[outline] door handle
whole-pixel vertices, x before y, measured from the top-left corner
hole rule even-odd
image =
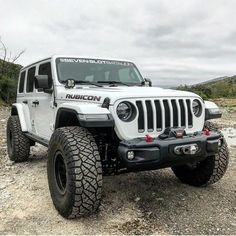
[[[28,104],[28,101],[27,100],[23,100],[24,105],[25,104]]]
[[[39,106],[39,101],[37,100],[36,100],[31,103],[35,105],[35,108],[38,104]]]

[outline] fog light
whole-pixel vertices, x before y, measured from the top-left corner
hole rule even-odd
[[[132,151],[128,151],[127,154],[127,158],[130,160],[134,159],[134,152]]]

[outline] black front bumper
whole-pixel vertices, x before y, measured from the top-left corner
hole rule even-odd
[[[186,135],[180,138],[174,137],[170,137],[162,140],[157,138],[153,139],[152,142],[147,142],[145,138],[139,138],[127,141],[121,141],[118,150],[118,154],[121,162],[120,165],[121,170],[134,171],[156,169],[181,165],[194,162],[203,160],[209,156],[215,155],[218,151],[219,141],[221,138],[221,134],[212,131],[209,135],[205,135],[204,132],[200,132],[190,135]],[[175,147],[185,145],[189,145],[191,144],[195,144],[198,146],[198,150],[195,154],[191,154],[187,155],[182,153],[177,155],[175,152]],[[135,157],[131,160],[128,159],[128,152],[133,151]]]

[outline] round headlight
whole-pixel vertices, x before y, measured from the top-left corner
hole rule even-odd
[[[119,118],[123,121],[129,121],[132,116],[133,112],[132,104],[128,102],[121,102],[117,107],[117,114]]]
[[[193,112],[196,117],[200,117],[202,113],[202,106],[199,100],[195,99],[194,99],[192,103],[192,108]]]

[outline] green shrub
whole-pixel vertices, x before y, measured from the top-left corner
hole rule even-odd
[[[15,101],[16,95],[17,84],[17,80],[13,79],[10,78],[6,76],[2,76],[1,78],[0,76],[0,93],[1,99],[7,103],[11,103]]]
[[[227,78],[217,81],[213,81],[208,83],[191,86],[180,86],[176,89],[181,90],[188,91],[196,93],[204,99],[226,98],[236,98],[236,76],[232,76],[232,77]]]
[[[16,95],[17,84],[19,72],[22,67],[21,65],[16,64],[9,62],[4,61],[0,59],[0,99],[1,99],[6,103],[11,103],[15,101]]]

